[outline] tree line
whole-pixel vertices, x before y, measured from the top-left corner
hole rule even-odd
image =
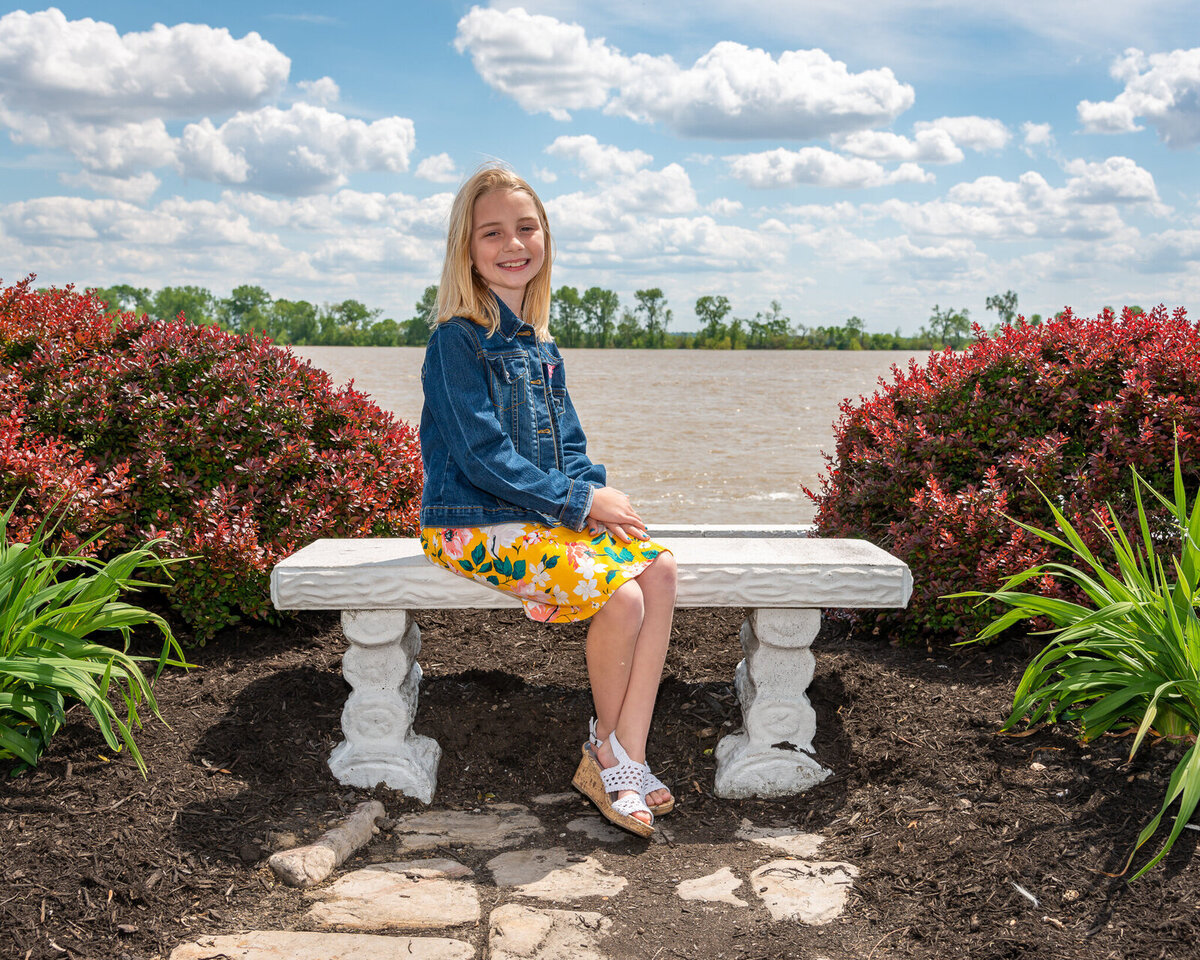
[[[790,320],[777,300],[751,317],[736,317],[726,296],[703,295],[692,306],[699,329],[692,331],[670,330],[675,315],[660,287],[636,290],[633,304],[622,305],[617,292],[594,286],[582,292],[565,284],[552,295],[550,329],[561,347],[722,349],[921,350],[963,346],[973,335],[968,309],[934,306],[928,321],[914,334],[868,332],[862,319],[853,315],[839,324],[811,326]],[[427,286],[408,318],[394,319],[353,299],[317,305],[305,300],[276,299],[260,286],[240,285],[224,298],[200,286],[168,286],[155,291],[123,284],[93,291],[113,311],[144,313],[161,319],[182,316],[192,323],[217,325],[231,332],[262,334],[283,345],[422,346],[427,341],[437,296],[437,285]],[[1011,323],[1016,316],[1017,294],[1010,290],[987,299],[987,309],[996,311],[1001,323]]]

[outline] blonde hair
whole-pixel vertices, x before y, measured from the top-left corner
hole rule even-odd
[[[498,329],[501,315],[495,296],[471,263],[470,251],[475,202],[481,197],[496,190],[523,191],[532,198],[537,211],[545,242],[545,257],[541,268],[525,288],[522,306],[522,319],[533,327],[538,340],[550,340],[549,319],[551,295],[551,264],[553,247],[546,214],[541,200],[527,182],[505,165],[496,163],[481,167],[461,187],[453,203],[449,220],[446,251],[437,299],[436,322],[442,323],[455,316],[466,317],[486,327],[490,336]]]

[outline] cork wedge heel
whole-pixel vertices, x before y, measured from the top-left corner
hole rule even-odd
[[[639,836],[648,837],[654,835],[653,816],[651,812],[651,823],[646,823],[631,814],[640,811],[649,811],[642,796],[638,793],[614,801],[609,794],[622,790],[640,791],[641,777],[640,765],[630,760],[622,749],[613,737],[612,744],[619,763],[614,767],[603,769],[590,744],[585,745],[585,749],[571,784],[594,803],[604,817],[614,824]]]

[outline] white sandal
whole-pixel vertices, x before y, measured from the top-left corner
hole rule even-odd
[[[643,763],[644,770],[643,783],[640,789],[644,799],[655,791],[661,789],[671,793],[670,788],[651,772],[648,763]],[[667,802],[651,805],[647,802],[648,808],[655,818],[673,811],[675,804],[673,794]],[[589,722],[589,742],[594,749],[598,749],[602,742],[597,735],[597,719],[593,716]]]
[[[641,764],[631,760],[613,733],[608,740],[618,763],[608,769],[603,768],[591,743],[585,744],[584,753],[572,782],[575,787],[595,804],[605,818],[617,825],[640,836],[649,837],[655,832],[653,825],[654,817],[640,791],[644,776]],[[610,795],[622,791],[633,791],[626,796],[614,801]],[[632,814],[645,811],[650,817],[649,824]]]

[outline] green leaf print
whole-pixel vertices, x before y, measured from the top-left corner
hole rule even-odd
[[[496,586],[500,585],[499,584],[499,578],[493,575],[486,576],[487,581]]]
[[[520,560],[512,565],[512,577],[517,580],[523,580],[526,572],[526,563],[524,560]]]
[[[507,557],[497,557],[494,562],[494,568],[496,572],[510,578],[512,574],[512,563]]]
[[[493,569],[491,562],[481,564],[478,568],[478,573],[486,573]]]
[[[557,555],[551,555],[543,554],[542,561],[546,569],[551,569],[557,565],[559,558]]]
[[[472,551],[471,558],[476,565],[482,562],[485,556],[485,546],[480,542]]]
[[[614,569],[609,571],[606,575],[605,579],[606,583],[610,583],[617,574],[618,571]]]
[[[470,561],[464,560],[458,560],[459,564],[462,569],[466,571],[474,571],[474,566]]]

